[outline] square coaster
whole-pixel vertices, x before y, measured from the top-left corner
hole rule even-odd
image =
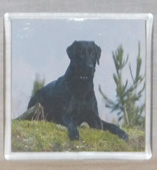
[[[39,159],[129,159],[133,160],[146,159],[150,159],[152,155],[151,148],[151,88],[152,76],[151,72],[152,60],[152,38],[153,18],[152,14],[139,14],[71,13],[7,13],[4,17],[5,71],[5,95],[4,99],[5,113],[5,158],[9,160],[28,159],[32,160]]]

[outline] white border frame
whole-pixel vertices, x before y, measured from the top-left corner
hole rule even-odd
[[[112,159],[135,160],[140,160],[149,159],[152,157],[151,144],[151,104],[152,70],[152,44],[153,22],[153,15],[149,13],[145,14],[124,14],[126,13],[121,14],[89,13],[7,13],[4,17],[4,34],[5,32],[4,39],[4,52],[5,56],[4,63],[5,68],[4,69],[5,76],[4,81],[4,100],[5,122],[5,138],[4,155],[7,160],[61,160],[94,159]],[[50,152],[52,153],[46,152],[12,152],[11,149],[11,20],[14,19],[65,19],[74,20],[97,19],[104,19],[108,20],[112,19],[119,20],[145,20],[146,26],[146,114],[145,133],[146,131],[145,140],[146,144],[145,145],[145,152]]]

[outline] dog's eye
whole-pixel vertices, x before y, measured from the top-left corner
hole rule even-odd
[[[82,56],[82,54],[85,54],[83,50],[80,48],[79,50],[78,48],[77,54],[80,56]]]
[[[91,56],[95,56],[95,52],[92,50],[91,49],[90,54]]]
[[[95,53],[92,48],[90,48],[89,47],[88,52],[90,55],[95,55]]]

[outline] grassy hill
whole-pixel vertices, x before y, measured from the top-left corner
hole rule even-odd
[[[12,120],[12,151],[17,152],[39,152],[72,151],[127,151],[144,151],[145,141],[144,132],[140,130],[134,129],[125,129],[129,135],[129,142],[127,143],[121,139],[107,131],[103,131],[89,128],[88,126],[79,127],[80,136],[80,140],[76,141],[71,141],[68,136],[67,129],[63,126],[48,122],[44,121],[24,121]]]

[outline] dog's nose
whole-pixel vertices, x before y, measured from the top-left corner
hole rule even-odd
[[[91,69],[95,68],[93,67],[95,66],[91,63],[92,64],[88,64],[86,67],[86,68]]]
[[[87,66],[88,69],[93,69],[95,67],[92,65]]]
[[[86,66],[85,70],[87,74],[89,74],[95,70],[95,69],[92,65],[87,67]]]

